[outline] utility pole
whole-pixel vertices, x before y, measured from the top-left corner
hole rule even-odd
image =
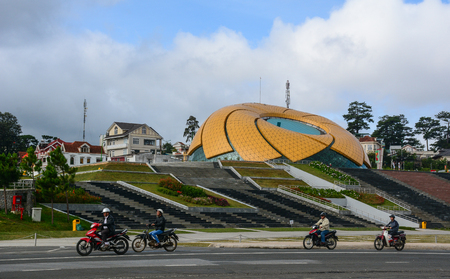
[[[290,85],[289,80],[287,80],[286,85],[286,93],[285,91],[286,102],[287,108],[289,108],[290,102]]]
[[[83,127],[83,143],[85,140],[85,125],[87,113],[87,103],[85,98],[84,101],[84,112]]]

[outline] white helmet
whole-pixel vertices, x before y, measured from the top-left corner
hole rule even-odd
[[[110,209],[106,208],[105,207],[102,211],[102,213],[106,213],[104,212],[110,213]]]
[[[161,212],[162,215],[164,213],[162,209],[158,209],[156,210]]]

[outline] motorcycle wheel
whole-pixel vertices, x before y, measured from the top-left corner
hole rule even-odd
[[[314,244],[312,239],[310,235],[309,235],[305,237],[303,241],[303,245],[305,249],[309,250],[313,248]]]
[[[327,240],[328,244],[326,245],[329,250],[331,250],[335,249],[337,245],[337,241],[335,237],[331,237]]]
[[[93,247],[92,243],[88,242],[85,240],[79,240],[76,246],[76,249],[79,255],[83,256],[87,256],[92,252],[93,248]]]
[[[177,247],[177,241],[173,236],[169,236],[163,245],[163,248],[168,252],[174,252]]]
[[[121,255],[125,254],[128,250],[129,246],[128,241],[124,238],[120,238],[115,241],[115,243],[113,249],[116,254]]]
[[[403,240],[399,240],[394,246],[395,249],[399,251],[400,251],[404,249],[405,242]]]
[[[381,251],[384,247],[383,240],[380,238],[376,238],[374,242],[374,245],[375,249]]]
[[[139,253],[143,251],[145,248],[147,244],[147,242],[145,238],[139,237],[137,238],[135,238],[132,243],[132,248],[135,252]]]

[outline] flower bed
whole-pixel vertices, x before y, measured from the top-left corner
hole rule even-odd
[[[319,170],[324,173],[337,180],[345,182],[358,183],[358,181],[350,176],[340,172],[326,165],[321,162],[317,161],[312,161],[309,165],[314,168]]]
[[[382,197],[375,194],[365,194],[361,193],[351,190],[345,190],[338,192],[332,189],[320,189],[309,187],[296,187],[292,189],[320,199],[328,202],[332,202],[326,199],[329,198],[345,198],[344,195],[355,199],[367,204],[372,205],[380,205],[385,203],[385,199]]]
[[[202,189],[194,186],[184,185],[177,181],[171,178],[167,178],[165,179],[161,179],[158,185],[158,191],[172,196],[176,196],[180,198],[185,201],[195,204],[204,205],[210,205],[214,204],[220,206],[231,206],[225,198],[219,198],[208,194]]]

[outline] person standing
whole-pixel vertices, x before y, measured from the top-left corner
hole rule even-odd
[[[329,232],[329,228],[330,224],[328,219],[326,218],[326,214],[327,213],[323,212],[320,214],[320,218],[321,218],[315,225],[319,226],[319,230],[321,231],[321,245],[325,245],[325,237],[328,232]]]
[[[155,221],[150,225],[155,226],[155,230],[151,232],[150,233],[150,234],[157,243],[156,245],[157,247],[160,246],[160,242],[158,237],[156,236],[163,233],[165,229],[166,220],[165,219],[163,215],[163,213],[164,213],[162,209],[157,209],[156,214],[157,216],[155,220]]]
[[[110,244],[106,240],[109,235],[114,233],[115,229],[115,223],[114,219],[112,215],[110,215],[110,211],[107,207],[102,210],[103,216],[103,218],[101,222],[102,226],[101,227],[101,234],[103,243],[102,247],[109,246]]]

